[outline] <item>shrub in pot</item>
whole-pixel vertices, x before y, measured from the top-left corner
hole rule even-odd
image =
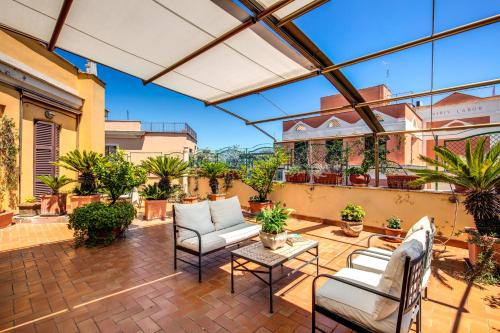
[[[6,198],[7,200],[9,208],[14,209],[17,202],[16,194],[18,182],[18,173],[17,158],[19,150],[18,142],[19,138],[15,126],[13,119],[6,116],[0,115],[0,228],[6,227],[12,223],[13,213],[14,212],[5,210],[2,206]]]
[[[314,182],[319,184],[334,185],[340,185],[342,182],[342,175],[340,172],[336,172],[324,171],[314,175]]]
[[[262,210],[256,217],[256,221],[262,224],[262,229],[259,235],[263,246],[274,250],[282,247],[285,245],[287,238],[287,231],[285,230],[286,222],[292,210],[290,209],[284,208],[278,203],[271,208]]]
[[[142,162],[142,166],[147,172],[156,176],[160,178],[158,183],[158,187],[163,191],[167,193],[173,193],[173,182],[174,180],[187,175],[189,170],[189,166],[188,162],[183,161],[181,158],[169,156],[162,156],[150,157]]]
[[[352,237],[356,237],[360,234],[363,229],[363,219],[366,214],[364,210],[361,206],[353,204],[348,204],[341,212],[341,228],[345,235]]]
[[[361,166],[362,167],[350,167],[347,171],[351,185],[361,187],[367,187],[371,179],[370,175],[366,173],[368,171],[365,167]]]
[[[394,216],[392,217],[391,217],[386,220],[387,224],[385,228],[385,233],[387,236],[396,237],[400,237],[402,233],[401,224],[401,220],[398,216]],[[401,241],[400,239],[394,238],[386,238],[383,240],[396,243],[400,243]]]
[[[98,188],[97,179],[94,168],[103,158],[102,154],[92,151],[85,151],[73,150],[60,157],[57,162],[53,163],[54,165],[77,173],[79,185],[73,190],[73,194],[70,198],[71,208],[73,209],[92,202],[96,202],[100,200],[100,196],[98,193]]]
[[[39,215],[41,206],[40,202],[36,202],[36,198],[32,197],[28,197],[23,202],[18,205],[19,212],[19,216],[22,217],[31,217]]]
[[[310,177],[306,170],[304,168],[297,166],[293,166],[285,172],[285,179],[287,182],[296,183],[306,183],[310,181]]]
[[[74,231],[75,245],[79,246],[85,242],[87,245],[104,244],[109,244],[126,230],[135,217],[136,211],[132,204],[127,202],[116,202],[111,204],[100,202],[95,202],[75,209],[69,216],[68,228]]]
[[[167,213],[167,206],[168,200],[171,195],[159,187],[158,183],[154,183],[145,186],[140,193],[145,200],[145,206],[144,219],[147,220],[160,219],[165,220]]]
[[[207,195],[210,201],[220,200],[225,198],[225,194],[219,193],[219,187],[218,178],[223,177],[228,170],[228,166],[222,162],[203,162],[198,170],[199,176],[209,178],[209,184],[211,191],[211,193]]]
[[[388,187],[391,188],[397,189],[412,190],[422,190],[424,185],[422,184],[416,185],[415,186],[413,182],[419,178],[419,177],[415,175],[401,174],[386,174]]]
[[[257,192],[257,195],[250,198],[249,203],[251,213],[257,213],[266,208],[270,208],[271,202],[268,198],[269,194],[274,190],[276,184],[274,179],[276,172],[281,165],[287,161],[287,157],[284,151],[278,148],[274,153],[274,154],[255,161],[251,169],[242,168],[242,181],[247,185]]]
[[[75,181],[63,175],[61,176],[42,175],[36,177],[51,189],[52,193],[48,195],[41,195],[41,216],[53,216],[62,215],[66,214],[66,205],[67,193],[60,193],[60,189],[64,186]]]
[[[471,140],[465,141],[465,156],[456,154],[447,148],[440,146],[434,147],[434,151],[438,159],[436,160],[420,155],[420,159],[432,167],[431,169],[416,169],[412,170],[420,178],[412,183],[416,185],[437,182],[452,184],[466,189],[464,204],[467,213],[473,216],[476,228],[479,236],[492,236],[498,238],[500,234],[500,199],[496,189],[500,181],[500,142],[493,145],[487,153],[485,150],[486,138],[480,138],[473,150]],[[475,246],[473,239],[469,237],[470,246]]]

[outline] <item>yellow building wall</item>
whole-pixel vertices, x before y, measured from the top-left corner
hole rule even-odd
[[[462,203],[458,206],[455,230],[453,224],[455,212],[455,204],[449,201],[450,193],[423,191],[409,191],[381,188],[369,188],[283,183],[269,197],[274,202],[280,202],[287,207],[295,209],[295,215],[311,218],[318,221],[340,221],[340,211],[349,203],[361,205],[367,213],[364,222],[367,227],[383,228],[388,218],[395,215],[402,219],[402,227],[405,231],[414,223],[425,215],[434,217],[439,237],[451,237],[456,240],[466,240],[465,235],[455,236],[455,232],[474,225],[472,217],[467,214]],[[232,186],[227,192],[227,197],[238,196],[242,207],[248,207],[248,199],[256,194],[251,188],[239,181],[234,181]],[[194,191],[196,184],[195,178],[190,178],[189,185],[189,194],[197,194],[204,199],[210,191],[207,178],[198,178],[198,192]],[[459,196],[460,202],[464,200],[464,196]],[[219,182],[221,190],[223,181]]]
[[[105,141],[105,132],[104,128],[105,116],[105,92],[104,85],[93,76],[79,72],[78,79],[78,87],[79,95],[85,100],[81,112],[82,110],[79,127],[79,136],[78,138],[80,150],[92,150],[100,153],[104,153]]]

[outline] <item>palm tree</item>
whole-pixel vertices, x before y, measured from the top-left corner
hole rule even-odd
[[[171,193],[172,189],[171,180],[187,175],[189,164],[178,157],[162,156],[157,156],[155,157],[150,157],[143,161],[142,165],[145,170],[150,173],[160,178],[159,184],[159,188],[168,193]]]
[[[434,150],[438,158],[437,160],[424,156],[420,155],[420,159],[436,169],[412,169],[420,178],[412,183],[416,185],[435,182],[442,182],[461,186],[467,188],[466,197],[464,204],[468,213],[473,216],[476,226],[480,234],[489,234],[494,233],[500,236],[500,223],[499,219],[500,209],[500,200],[496,190],[500,184],[500,162],[499,158],[500,150],[500,143],[495,144],[487,153],[484,153],[486,138],[481,138],[473,151],[471,147],[471,141],[467,140],[465,144],[465,156],[457,155],[445,147],[436,146]]]
[[[35,177],[38,179],[46,185],[51,189],[53,195],[55,195],[59,194],[59,190],[64,186],[70,183],[74,182],[75,181],[69,178],[64,175],[60,176],[42,175]]]
[[[218,182],[217,178],[222,177],[228,171],[228,167],[225,163],[221,162],[204,162],[200,167],[199,172],[200,176],[209,178],[209,185],[213,194],[218,194],[219,192]]]
[[[69,152],[65,155],[60,157],[57,162],[53,163],[55,166],[59,166],[71,171],[74,171],[78,173],[78,177],[80,184],[80,193],[84,195],[97,194],[97,183],[95,174],[93,170],[96,165],[102,160],[103,156],[102,154],[92,151],[83,150],[81,153],[79,150],[74,150]]]

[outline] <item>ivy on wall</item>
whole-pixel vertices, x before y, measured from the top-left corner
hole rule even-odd
[[[19,150],[18,143],[17,130],[16,132],[14,121],[10,118],[4,116],[0,118],[0,207],[7,196],[8,200],[8,204],[10,208],[15,209],[17,202],[17,198],[16,193],[18,181],[17,157]]]

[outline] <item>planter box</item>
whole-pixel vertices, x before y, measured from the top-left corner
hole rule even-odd
[[[70,197],[70,201],[71,207],[73,210],[77,208],[93,202],[99,202],[101,197],[98,193],[94,195],[89,195],[83,196],[77,195],[73,195]]]
[[[188,204],[197,203],[198,201],[198,197],[196,196],[187,196],[182,199],[182,203],[184,204]]]
[[[225,199],[225,194],[209,194],[208,197],[209,200],[212,201],[222,200]]]
[[[412,186],[409,185],[409,183],[419,178],[418,176],[408,175],[387,175],[387,179],[388,187],[391,188],[397,189],[414,190],[422,190],[424,187],[424,185]]]
[[[322,173],[322,174],[318,176],[314,175],[314,182],[319,184],[340,185],[342,182],[342,175],[339,173]]]
[[[148,220],[149,221],[155,219],[159,219],[164,220],[166,219],[167,211],[167,200],[145,200],[145,207],[144,220]]]
[[[33,202],[35,203],[22,203],[18,205],[19,212],[19,216],[22,217],[31,217],[35,216],[40,215],[41,204],[37,202]]]
[[[260,202],[253,201],[249,201],[250,212],[254,214],[261,212],[262,210],[271,208],[272,204],[272,201]]]
[[[66,206],[67,194],[63,194],[51,195],[41,195],[41,216],[57,216],[66,214]]]
[[[0,228],[4,228],[10,225],[12,222],[13,217],[14,213],[11,211],[0,211]]]
[[[290,174],[285,174],[285,179],[287,182],[296,183],[306,183],[310,181],[310,177],[307,173],[303,172],[302,173]]]
[[[349,180],[352,186],[365,187],[367,187],[370,182],[371,178],[370,175],[366,174],[350,174],[349,176]]]

